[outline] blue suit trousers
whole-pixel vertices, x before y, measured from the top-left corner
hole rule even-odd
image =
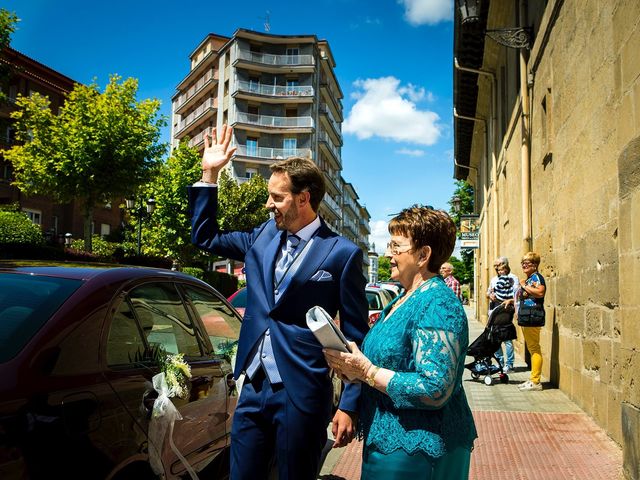
[[[266,480],[273,460],[277,462],[279,480],[315,480],[319,471],[321,453],[327,441],[327,429],[330,412],[330,404],[325,411],[312,415],[302,412],[291,402],[283,384],[271,385],[261,367],[252,380],[244,383],[234,416],[231,435],[231,480]]]

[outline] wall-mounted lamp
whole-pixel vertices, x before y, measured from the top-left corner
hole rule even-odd
[[[528,27],[513,27],[511,28],[506,28],[486,30],[485,34],[501,45],[511,48],[520,48],[531,49],[531,44],[532,30]],[[483,0],[456,0],[457,7],[460,13],[460,22],[462,27],[467,28],[472,28],[480,22]]]

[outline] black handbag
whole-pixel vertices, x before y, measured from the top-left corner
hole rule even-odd
[[[526,327],[541,327],[545,325],[545,311],[543,306],[537,304],[533,306],[526,305],[521,302],[518,309],[517,316],[517,322],[519,326]]]

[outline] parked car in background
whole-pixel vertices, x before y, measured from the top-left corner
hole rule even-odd
[[[367,286],[366,289],[366,294],[369,310],[368,322],[370,327],[377,321],[382,310],[392,300],[391,295],[389,292],[379,287]]]
[[[392,282],[382,282],[378,285],[382,288],[392,293],[392,297],[394,298],[400,294],[402,290],[402,286],[398,283]]]
[[[176,449],[201,478],[227,478],[231,423],[237,400],[232,369],[241,322],[239,315],[216,290],[204,282],[178,272],[146,268],[115,268],[111,266],[41,266],[24,262],[12,264],[0,263],[0,479],[64,478],[69,479],[108,479],[184,478],[188,467],[176,454]],[[183,354],[192,371],[182,398],[175,397],[171,400],[182,417],[170,429],[160,410],[152,415],[158,394],[152,383],[153,376],[163,371],[162,362],[171,354]],[[152,473],[151,462],[162,470]],[[150,430],[158,433],[157,437],[150,436]],[[169,445],[170,434],[175,450]]]
[[[243,318],[246,307],[247,301],[247,291],[246,286],[239,289],[230,296],[229,295],[228,300],[231,304],[240,314]]]

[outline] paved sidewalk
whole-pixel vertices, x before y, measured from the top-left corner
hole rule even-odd
[[[516,386],[529,378],[529,372],[523,361],[516,357],[516,368],[509,375],[509,384],[502,384],[498,380],[489,387],[482,382],[482,378],[474,381],[467,369],[462,381],[473,413],[479,437],[476,441],[471,460],[470,480],[580,480],[584,479],[617,480],[622,479],[622,453],[620,447],[608,437],[600,427],[562,392],[548,383],[542,383],[545,388],[542,392],[520,392]],[[324,480],[360,480],[362,446],[360,442],[352,442],[346,449],[332,450],[328,453],[319,477]],[[472,311],[467,308],[471,342],[483,331],[484,326],[473,318]]]

